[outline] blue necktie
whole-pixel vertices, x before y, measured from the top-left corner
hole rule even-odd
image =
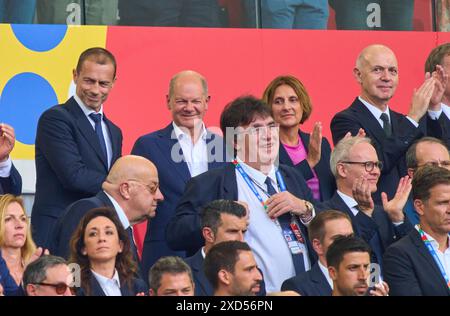
[[[302,253],[294,254],[291,252],[295,269],[297,275],[302,272],[305,272],[305,268],[303,255]],[[289,214],[286,213],[281,216],[278,217],[278,220],[283,231],[288,230],[292,231],[292,230],[290,224],[291,219]],[[270,196],[271,196],[277,193],[275,189],[272,184],[271,180],[268,176],[265,181],[265,183],[267,187],[267,191]],[[295,236],[296,235],[292,232],[292,236],[293,235]]]
[[[93,113],[89,114],[89,116],[95,123],[95,132],[97,135],[100,145],[102,151],[104,155],[105,161],[107,161],[107,152],[106,145],[102,129],[101,120],[102,122],[102,114],[98,113]]]
[[[386,113],[382,113],[380,117],[380,118],[383,122],[383,129],[387,137],[390,137],[392,134],[392,129],[388,115]]]

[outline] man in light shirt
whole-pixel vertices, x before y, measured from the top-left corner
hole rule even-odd
[[[22,190],[22,180],[20,175],[17,170],[12,163],[10,156],[10,154],[14,147],[15,141],[15,133],[13,127],[9,125],[4,123],[0,123],[0,195],[9,193],[16,195],[20,195]]]
[[[219,149],[223,147],[221,137],[211,133],[206,129],[203,118],[207,111],[210,99],[207,82],[203,76],[195,71],[187,70],[176,74],[170,81],[167,99],[167,105],[172,117],[172,121],[169,125],[162,129],[140,137],[135,143],[131,154],[142,156],[152,161],[156,166],[160,174],[160,187],[165,199],[158,207],[157,216],[148,224],[143,249],[143,272],[146,276],[151,266],[162,256],[177,256],[183,257],[187,255],[180,249],[170,249],[166,241],[166,227],[169,220],[175,213],[175,208],[189,179],[211,169],[221,166],[224,160],[223,155],[215,156],[215,148]]]
[[[316,217],[311,222],[308,228],[309,236],[313,247],[318,256],[318,262],[308,271],[300,274],[283,282],[282,289],[284,291],[291,290],[296,292],[303,296],[331,296],[333,287],[333,282],[329,276],[328,267],[326,259],[326,255],[329,247],[334,240],[341,236],[348,236],[353,234],[353,230],[350,217],[346,214],[342,212],[334,210],[327,210],[318,213]]]

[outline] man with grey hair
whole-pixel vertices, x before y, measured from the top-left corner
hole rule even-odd
[[[195,285],[193,279],[192,272],[188,264],[183,261],[180,257],[172,256],[160,258],[151,268],[149,272],[149,296],[194,296]]]
[[[336,114],[331,122],[331,129],[334,145],[349,132],[353,135],[357,134],[360,128],[364,129],[366,134],[372,141],[377,154],[384,167],[380,174],[378,189],[375,193],[374,198],[377,203],[381,203],[381,193],[386,191],[388,198],[393,198],[400,178],[406,174],[405,154],[410,145],[416,140],[426,135],[432,136],[441,133],[441,128],[435,124],[427,112],[431,100],[437,92],[436,86],[445,81],[445,75],[442,68],[437,69],[433,74],[427,73],[425,82],[413,94],[410,108],[406,116],[400,113],[394,112],[388,104],[395,93],[399,80],[399,71],[396,56],[391,49],[383,45],[376,44],[364,48],[358,56],[353,73],[356,80],[361,87],[361,93],[348,108]]]
[[[171,113],[173,121],[163,129],[140,137],[136,142],[132,150],[132,154],[143,156],[153,162],[160,172],[160,188],[166,200],[158,206],[157,216],[149,223],[144,243],[142,259],[143,271],[145,275],[151,266],[162,256],[178,256],[185,257],[185,251],[173,251],[167,244],[165,234],[167,224],[170,218],[174,216],[176,206],[184,190],[186,183],[193,177],[211,169],[222,166],[224,159],[224,153],[221,137],[211,133],[206,129],[203,118],[206,113],[210,99],[206,79],[200,74],[194,71],[187,70],[176,74],[171,80],[169,86],[169,92],[167,96],[167,106]]]
[[[73,282],[73,277],[65,259],[56,256],[48,255],[44,255],[28,265],[24,272],[23,279],[23,286],[27,296],[73,296],[70,288]]]
[[[375,149],[372,145],[370,139],[362,136],[346,137],[337,144],[331,154],[330,163],[331,170],[336,179],[337,190],[331,199],[323,203],[319,209],[335,209],[346,213],[350,216],[355,235],[362,237],[371,247],[373,251],[372,261],[381,265],[383,252],[388,246],[411,230],[412,226],[403,214],[403,209],[411,189],[411,180],[407,177],[401,178],[394,199],[388,200],[386,193],[382,192],[382,205],[375,205],[371,195],[377,190],[377,185],[383,165],[379,160]]]

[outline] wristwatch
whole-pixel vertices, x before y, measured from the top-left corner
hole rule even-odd
[[[306,200],[304,200],[305,206],[307,210],[307,213],[299,216],[300,218],[303,222],[307,222],[311,220],[312,216],[313,216],[314,208],[313,204]]]

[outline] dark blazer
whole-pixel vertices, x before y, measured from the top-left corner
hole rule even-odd
[[[35,201],[33,206],[31,222],[33,227],[33,238],[38,246],[48,247],[51,234],[57,219],[70,204],[78,200],[92,196],[101,190],[101,185],[108,173],[108,164],[103,156],[99,141],[92,126],[72,96],[65,104],[55,106],[45,111],[39,119],[37,130],[35,155],[37,176]],[[122,140],[121,130],[104,116],[104,121],[109,129],[109,133],[112,144],[112,164],[121,156]]]
[[[5,261],[2,256],[0,250],[0,283],[3,287],[5,296],[22,296],[23,293],[20,286],[16,284],[15,280],[14,279],[10,274],[9,270]]]
[[[22,189],[22,180],[21,176],[13,164],[10,171],[10,176],[8,177],[0,177],[0,195],[9,193],[18,196],[16,195],[21,195]]]
[[[139,293],[145,293],[145,295],[148,295],[148,288],[144,281],[138,278],[134,278],[132,282],[131,287],[127,287],[121,283],[121,292],[122,296],[135,296]],[[90,296],[106,296],[101,287],[95,276],[91,274],[90,283],[91,288],[91,292]],[[85,292],[83,288],[79,288],[77,292],[77,296],[86,296]]]
[[[371,218],[362,212],[359,212],[355,217],[350,209],[336,192],[332,198],[328,201],[321,203],[318,207],[319,210],[327,210],[331,209],[341,211],[348,214],[352,221],[352,224],[355,234],[365,240],[371,247],[374,252],[379,251],[373,244],[373,238],[376,233],[378,233],[381,240],[381,248],[379,249],[380,253],[376,253],[377,257],[381,259],[386,248],[393,243],[409,233],[413,228],[406,216],[403,225],[395,226],[389,218],[387,214],[381,206],[376,205]]]
[[[442,140],[446,145],[449,150],[450,150],[450,120],[445,113],[441,113],[441,114],[438,120],[431,120],[431,119],[427,121],[428,134]]]
[[[202,247],[204,242],[201,231],[199,212],[202,207],[209,202],[218,199],[238,200],[238,190],[235,172],[235,166],[231,163],[227,163],[223,168],[211,170],[195,177],[190,180],[187,185],[184,193],[176,209],[176,214],[170,221],[167,226],[166,238],[169,246],[175,250],[185,250],[189,254],[193,254]],[[315,202],[309,189],[302,175],[296,169],[280,164],[279,169],[284,179],[288,191],[294,195],[303,199]],[[317,259],[307,237],[306,239],[311,263],[314,263]],[[300,228],[304,236],[308,236],[306,227],[300,223]]]
[[[54,255],[63,257],[68,260],[70,254],[70,241],[81,220],[88,211],[94,208],[101,207],[109,207],[114,209],[114,205],[103,191],[99,191],[95,197],[82,199],[71,204],[57,221],[53,232],[49,250]]]
[[[395,296],[450,296],[450,291],[440,271],[438,266],[429,252],[416,229],[413,229],[409,234],[387,249],[384,256],[384,266],[385,270],[384,277],[390,288],[390,295]]]
[[[359,129],[363,128],[368,136],[372,141],[377,153],[379,161],[382,161],[384,166],[378,184],[378,189],[374,196],[375,203],[381,204],[381,192],[386,192],[390,200],[395,194],[400,178],[407,174],[405,159],[405,154],[410,145],[417,139],[426,135],[426,122],[428,117],[421,120],[419,128],[416,128],[405,116],[390,109],[390,114],[392,129],[392,137],[386,137],[382,127],[363,103],[357,97],[350,107],[336,114],[331,121],[331,129],[334,145],[344,137],[346,133],[350,131],[352,135],[356,135]]]
[[[326,278],[322,272],[320,268],[318,262],[312,266],[311,270],[302,273],[283,282],[281,289],[282,291],[286,291],[290,290],[294,291],[298,293],[302,296],[331,296],[332,290]]]
[[[195,285],[195,296],[213,296],[214,292],[213,288],[209,281],[206,277],[203,266],[204,260],[200,248],[194,255],[190,257],[185,259],[185,261],[190,267],[192,271],[193,276]]]
[[[167,127],[152,133],[142,136],[136,141],[132,150],[132,154],[142,156],[152,161],[156,166],[158,170],[161,191],[164,196],[164,200],[158,204],[156,215],[148,224],[143,248],[142,261],[143,272],[145,276],[153,264],[162,256],[177,256],[186,257],[184,251],[175,251],[169,248],[166,241],[165,232],[168,221],[175,213],[175,208],[179,200],[182,195],[186,184],[191,177],[188,167],[185,161],[175,162],[171,155],[173,146],[179,146],[179,153],[181,158],[182,151],[174,132],[172,122]],[[223,156],[219,159],[214,159],[215,151],[215,146],[222,146],[223,142],[221,137],[208,132],[207,136],[208,156],[208,170],[219,167],[223,165]]]
[[[331,198],[336,189],[335,179],[330,168],[330,160],[331,150],[330,145],[327,139],[323,136],[321,146],[321,158],[317,165],[313,168],[319,180],[319,188],[321,196],[321,201],[325,201]],[[294,167],[300,171],[306,180],[312,179],[313,174],[309,165],[306,160],[306,159],[294,166],[292,161],[283,145],[280,142],[279,157],[279,163]],[[310,139],[310,134],[299,131],[300,137],[307,151]]]

